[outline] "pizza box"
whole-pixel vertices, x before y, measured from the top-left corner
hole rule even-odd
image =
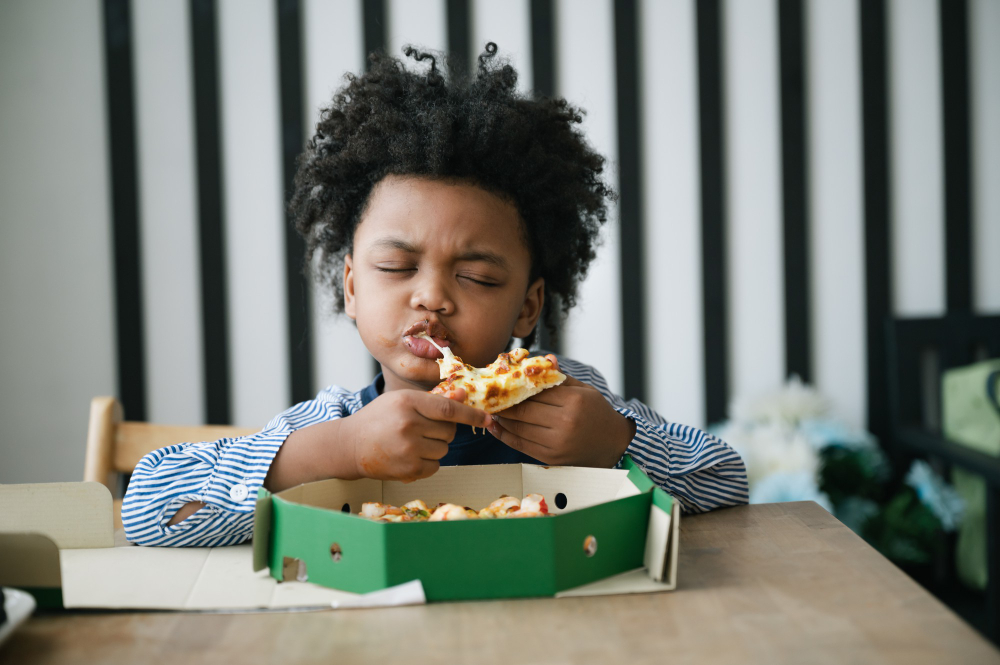
[[[112,496],[103,484],[91,482],[62,482],[54,483],[0,485],[0,585],[30,590],[41,607],[202,611],[278,611],[385,606],[426,602],[427,598],[418,580],[365,594],[313,584],[318,564],[309,569],[310,553],[301,554],[302,570],[295,561],[293,573],[274,576],[254,561],[270,550],[259,542],[269,543],[292,523],[288,522],[253,544],[211,548],[167,548],[134,546],[127,542],[122,531],[114,529]],[[600,494],[611,500],[643,495],[660,509],[645,508],[650,524],[637,541],[645,548],[637,559],[631,550],[632,571],[555,593],[559,597],[659,592],[673,589],[676,577],[678,505],[668,497],[651,492],[652,482],[629,469],[608,471],[613,481],[580,490],[580,483],[565,482],[565,470],[553,467],[551,476],[567,495],[566,515],[508,521],[543,520],[554,523],[570,517],[575,501],[579,513],[587,515],[586,501],[595,502]],[[607,539],[613,535],[596,520],[592,530],[599,545],[593,559],[596,563],[616,547]],[[355,557],[354,539],[338,536],[339,541],[328,538],[333,531],[316,531],[318,541],[327,540],[327,558],[332,541],[352,547],[342,558],[351,564]],[[283,492],[272,496],[270,518],[282,513]],[[499,492],[535,487],[538,480],[527,471],[528,482]],[[435,487],[424,480],[407,486],[424,491]],[[499,477],[490,490],[496,489],[509,472],[499,469]],[[648,558],[658,582],[641,565]],[[419,525],[387,525],[363,522],[364,526],[415,527]],[[515,569],[523,557],[503,562]],[[303,492],[308,495],[316,491],[292,488],[288,493]],[[451,474],[448,468],[440,470],[442,480]],[[462,529],[464,522],[444,523]],[[309,507],[325,515],[332,510]],[[435,491],[452,492],[444,484]],[[605,471],[582,469],[583,474]],[[334,512],[340,518],[359,519]],[[431,502],[437,495],[423,494]]]
[[[307,581],[325,587],[358,593],[372,592],[420,579],[428,601],[483,599],[554,595],[643,567],[661,591],[674,587],[676,576],[679,504],[657,487],[627,455],[621,469],[540,466],[527,464],[444,467],[429,478],[409,483],[364,479],[351,481],[327,480],[304,484],[275,494],[259,489],[254,526],[254,570],[268,569],[273,579]],[[433,506],[445,501],[479,509],[505,493],[519,498],[531,492],[544,495],[553,517],[397,523],[374,522],[357,515],[363,501],[399,505],[418,498]]]

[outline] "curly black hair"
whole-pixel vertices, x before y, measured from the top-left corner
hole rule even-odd
[[[406,46],[404,54],[418,62],[430,61],[424,72],[408,70],[400,59],[376,53],[369,56],[370,70],[362,76],[346,74],[347,84],[335,94],[332,105],[323,109],[315,133],[299,159],[290,211],[296,227],[307,243],[306,266],[316,261],[318,279],[333,290],[335,311],[343,311],[342,269],[345,256],[352,251],[353,238],[375,184],[390,174],[459,181],[474,184],[514,204],[521,217],[532,263],[530,280],[545,278],[544,323],[555,336],[559,321],[576,302],[577,288],[594,256],[600,228],[607,218],[606,201],[615,199],[615,193],[601,180],[605,159],[591,147],[578,127],[584,112],[562,99],[530,99],[516,92],[517,71],[497,56],[497,46],[491,41],[479,57],[476,76],[463,76],[459,67],[449,66],[445,57]],[[524,341],[530,347],[536,335],[534,331]]]

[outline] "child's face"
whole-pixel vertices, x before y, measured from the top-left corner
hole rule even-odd
[[[428,389],[439,383],[438,351],[426,341],[412,336],[423,330],[442,346],[448,346],[467,363],[481,367],[493,362],[512,336],[524,337],[534,328],[543,303],[543,279],[529,284],[531,257],[522,234],[522,223],[515,206],[476,186],[409,177],[389,176],[376,185],[354,237],[353,253],[346,258],[344,279],[345,311],[355,321],[364,344],[383,367],[386,391],[404,388]]]

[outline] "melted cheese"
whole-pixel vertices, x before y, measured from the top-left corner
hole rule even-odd
[[[456,389],[463,389],[467,396],[465,403],[490,413],[495,413],[515,405],[547,388],[559,385],[567,378],[556,369],[551,360],[541,356],[528,358],[528,350],[519,348],[499,355],[495,362],[484,368],[476,368],[464,363],[447,347],[439,347],[426,333],[418,333],[417,337],[428,340],[441,352],[443,357],[437,361],[442,382],[431,391],[441,395]]]

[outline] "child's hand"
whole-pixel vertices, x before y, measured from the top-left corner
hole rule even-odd
[[[616,411],[596,388],[568,376],[561,385],[547,390],[493,416],[494,422],[488,428],[492,435],[505,444],[547,464],[611,468],[619,461],[635,434],[635,423]]]
[[[454,400],[415,390],[397,390],[381,395],[355,414],[343,420],[349,422],[348,439],[352,444],[358,476],[385,480],[399,480],[407,482],[430,476],[438,470],[440,459],[446,455],[456,432],[456,422],[476,427],[485,427],[491,422],[487,413]]]

